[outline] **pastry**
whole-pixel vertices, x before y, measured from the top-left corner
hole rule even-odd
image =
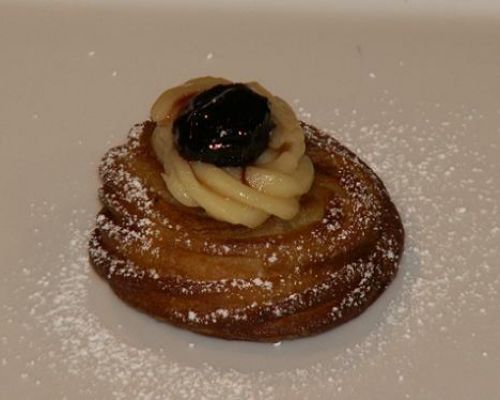
[[[99,194],[103,205],[90,240],[90,259],[95,269],[122,300],[148,314],[182,328],[220,338],[259,341],[275,341],[313,335],[334,327],[360,314],[380,295],[395,276],[403,250],[404,232],[400,217],[382,182],[366,164],[331,136],[308,124],[298,121],[290,106],[256,83],[236,84],[220,78],[205,77],[196,79],[164,92],[153,105],[150,120],[137,125],[131,130],[126,144],[112,149],[103,158],[99,171],[103,184]]]

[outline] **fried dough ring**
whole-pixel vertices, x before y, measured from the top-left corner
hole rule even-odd
[[[302,122],[306,137],[306,153],[314,163],[315,179],[311,190],[301,198],[300,213],[289,222],[273,217],[255,229],[213,220],[202,209],[182,206],[169,194],[161,177],[162,167],[155,156],[150,142],[155,123],[147,121],[131,130],[127,144],[110,150],[103,159],[99,170],[103,185],[99,193],[103,208],[97,218],[97,225],[91,236],[89,251],[92,265],[123,301],[145,312],[179,327],[203,334],[222,338],[256,341],[275,341],[313,335],[339,325],[360,314],[380,295],[395,276],[404,246],[404,232],[400,217],[383,184],[370,168],[355,155],[330,136]]]

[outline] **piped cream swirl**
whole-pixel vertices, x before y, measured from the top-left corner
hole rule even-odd
[[[311,160],[305,154],[304,134],[299,122],[290,106],[281,99],[273,95],[256,82],[245,84],[257,93],[268,98],[272,117],[275,126],[271,132],[268,148],[260,156],[254,164],[244,167],[221,167],[198,161],[190,162],[181,157],[175,147],[173,136],[173,123],[179,111],[182,100],[207,90],[218,84],[227,84],[232,83],[222,78],[204,77],[191,80],[181,85],[165,91],[156,101],[151,110],[151,119],[157,123],[152,140],[154,150],[164,169],[162,176],[171,195],[182,204],[189,207],[201,207],[213,218],[235,224],[240,224],[250,227],[257,227],[272,215],[287,220],[292,219],[299,211],[299,197],[310,190],[314,176],[314,170]]]

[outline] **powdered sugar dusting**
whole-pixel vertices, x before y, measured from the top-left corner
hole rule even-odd
[[[335,136],[354,150],[382,177],[402,215],[407,233],[407,247],[399,278],[382,299],[360,319],[332,332],[310,339],[273,345],[230,343],[200,337],[165,326],[125,308],[119,312],[119,324],[112,323],[115,313],[99,311],[115,301],[109,291],[98,292],[103,285],[87,264],[87,242],[95,211],[75,209],[66,221],[57,221],[58,203],[32,204],[29,213],[34,222],[32,237],[37,259],[19,261],[19,267],[11,271],[26,283],[14,290],[29,299],[24,310],[8,302],[2,305],[2,323],[8,328],[23,320],[17,333],[0,333],[0,369],[22,364],[21,383],[45,386],[36,372],[38,364],[61,379],[72,378],[85,384],[85,398],[92,398],[106,388],[110,398],[163,399],[260,399],[321,398],[327,392],[334,398],[356,398],[356,384],[384,369],[384,378],[402,398],[407,398],[405,388],[422,368],[414,353],[431,345],[427,338],[438,331],[447,346],[456,346],[457,352],[464,352],[461,342],[468,341],[468,349],[477,348],[477,354],[467,353],[467,358],[476,356],[485,362],[494,362],[498,350],[483,343],[482,325],[499,313],[500,276],[498,268],[500,231],[498,166],[485,155],[491,145],[479,143],[475,146],[463,138],[478,131],[477,121],[492,117],[466,106],[450,109],[441,104],[442,120],[433,120],[425,107],[414,111],[417,121],[400,123],[398,117],[404,110],[388,92],[379,99],[383,106],[378,121],[364,120],[362,110],[329,111],[317,118],[330,120]],[[61,226],[58,239],[44,233],[44,223],[54,221]],[[32,349],[33,358],[23,358],[13,350],[17,345]],[[142,187],[131,182],[133,195],[147,203]],[[272,287],[266,280],[255,278],[253,284],[264,290]],[[226,318],[226,309],[215,310],[213,318]],[[237,363],[219,361],[228,352]],[[140,326],[142,335],[134,336],[133,331]],[[54,250],[61,240],[65,244],[59,251]],[[196,362],[187,357],[187,353],[197,355]],[[186,317],[194,319],[200,317],[193,312]],[[458,329],[467,339],[453,334]],[[275,259],[271,254],[267,260],[271,265]],[[148,271],[153,280],[158,272]],[[242,360],[252,360],[246,366]]]

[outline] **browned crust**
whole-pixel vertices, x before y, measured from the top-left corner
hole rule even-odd
[[[148,121],[132,129],[127,144],[110,150],[101,162],[100,173],[103,183],[100,194],[103,205],[90,241],[90,259],[95,269],[125,302],[154,316],[191,331],[222,338],[258,341],[273,341],[313,335],[339,325],[360,314],[380,295],[395,276],[404,245],[404,233],[400,217],[383,184],[370,168],[334,139],[309,125],[303,124],[306,134],[307,152],[315,166],[316,175],[312,190],[302,198],[300,215],[288,222],[272,217],[258,229],[251,229],[213,220],[200,210],[184,207],[170,197],[160,176],[162,170],[151,148],[150,139],[155,124]]]

